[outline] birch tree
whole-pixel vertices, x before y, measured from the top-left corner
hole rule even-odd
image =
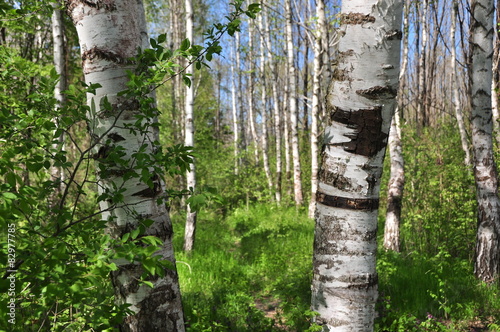
[[[456,0],[454,0],[450,33],[451,45],[451,59],[450,57],[452,79],[451,79],[453,95],[453,99],[455,114],[461,139],[461,144],[465,154],[464,162],[466,166],[470,166],[471,164],[470,150],[467,138],[467,133],[465,127],[464,116],[463,118],[462,108],[460,104],[459,91],[457,81],[457,67],[455,35],[457,23],[456,20],[458,13],[458,4]]]
[[[185,103],[185,145],[193,147],[194,145],[194,132],[195,132],[193,115],[194,93],[194,88],[191,84],[186,86]],[[191,251],[193,248],[195,236],[197,213],[191,210],[191,207],[188,203],[185,229],[184,244],[184,251]],[[186,31],[186,39],[192,42],[193,40],[193,13],[191,0],[186,0],[185,3]],[[187,189],[194,191],[196,187],[196,179],[195,166],[194,162],[190,164],[190,169],[188,170],[186,175]],[[193,67],[189,65],[186,69],[186,75],[190,77],[191,83],[193,78]]]
[[[294,197],[296,205],[301,205],[303,201],[301,175],[298,135],[298,128],[296,92],[296,80],[295,57],[293,41],[293,31],[292,4],[291,0],[285,0],[286,28],[286,43],[288,67],[288,90],[290,129],[293,166],[293,179]]]
[[[355,0],[342,2],[340,21],[341,38],[339,42],[337,54],[338,62],[333,74],[333,83],[329,91],[326,106],[330,122],[325,133],[317,196],[316,225],[313,258],[312,309],[320,314],[314,319],[326,331],[372,331],[377,297],[377,274],[375,269],[377,221],[380,181],[390,124],[394,111],[398,83],[400,52],[402,0]]]
[[[321,88],[321,81],[323,61],[322,62],[323,56],[326,51],[324,48],[325,43],[323,41],[326,37],[324,33],[326,24],[325,19],[325,8],[324,0],[316,0],[316,9],[317,23],[315,29],[315,35],[313,49],[314,49],[313,72],[312,110],[311,119],[311,197],[309,205],[309,217],[313,219],[316,206],[316,194],[318,186],[318,176],[317,178],[319,167],[318,158],[319,150],[318,141],[319,127],[318,118],[320,113]]]
[[[136,55],[139,47],[146,49],[148,40],[142,1],[131,0],[98,2],[71,0],[67,4],[78,33],[86,84],[98,83],[103,87],[95,89],[95,94],[88,94],[88,104],[91,110],[88,115],[89,130],[96,146],[94,157],[97,161],[98,194],[110,197],[100,201],[101,217],[108,222],[108,234],[115,239],[124,239],[125,234],[139,229],[146,219],[153,223],[145,229],[144,235],[158,239],[164,244],[154,255],[175,264],[172,242],[172,226],[165,205],[156,203],[164,194],[164,185],[153,167],[147,173],[149,186],[143,176],[125,179],[124,175],[138,160],[132,156],[140,154],[145,158],[153,158],[155,146],[158,140],[157,117],[144,119],[143,130],[129,130],[136,127],[137,117],[142,114],[141,103],[118,93],[127,89],[128,78],[127,71],[134,71],[135,65],[127,60]],[[157,274],[149,276],[148,281],[152,287],[139,282],[144,271],[141,264],[135,260],[119,259],[115,263],[118,269],[111,274],[117,304],[129,304],[133,314],[126,317],[120,327],[120,331],[184,331],[183,315],[177,273],[174,269],[164,269],[161,277]],[[122,165],[114,163],[118,159]],[[116,201],[116,195],[122,197]]]
[[[402,94],[404,86],[401,86],[405,75],[408,64],[408,34],[409,28],[408,23],[410,0],[405,0],[404,7],[403,30],[404,32],[402,62],[399,77],[400,86],[398,96],[398,105],[392,121],[388,141],[388,145],[390,156],[390,176],[387,195],[387,208],[386,219],[384,227],[384,240],[383,244],[385,249],[400,252],[400,229],[403,192],[405,179],[404,166],[404,160],[402,152],[401,132],[400,123],[400,113],[404,106]]]
[[[471,73],[471,88],[472,116],[471,120],[472,138],[472,144],[474,156],[474,173],[478,205],[478,226],[475,253],[474,273],[480,280],[490,283],[497,281],[500,271],[500,203],[498,195],[498,174],[494,159],[492,133],[492,118],[491,95],[494,16],[494,0],[472,0],[471,5],[471,35],[470,44],[472,56]]]

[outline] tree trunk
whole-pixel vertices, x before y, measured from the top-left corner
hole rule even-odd
[[[480,280],[490,283],[497,281],[500,271],[500,203],[498,195],[498,175],[494,159],[492,135],[491,86],[492,78],[494,4],[493,0],[474,0],[471,4],[471,38],[470,42],[472,55],[471,77],[472,107],[472,143],[474,155],[474,169],[478,206],[478,226],[475,253],[474,273]]]
[[[273,184],[269,162],[268,143],[267,118],[267,109],[266,78],[266,64],[267,64],[265,48],[264,31],[264,15],[259,15],[258,20],[260,34],[260,66],[261,88],[261,98],[262,108],[261,112],[262,122],[262,130],[261,141],[262,153],[263,165],[267,181],[269,190],[273,190]]]
[[[237,96],[238,94],[236,84],[237,80],[235,75],[241,75],[235,73],[235,67],[234,63],[231,63],[231,69],[232,81],[231,85],[232,107],[233,135],[234,161],[234,174],[237,175],[239,174],[239,144],[240,144],[238,119],[239,121],[238,110],[239,105],[238,103],[239,99]],[[239,52],[239,47],[238,43],[231,50],[234,52],[232,57],[233,59],[236,57],[235,53]],[[239,37],[235,39],[239,42]],[[240,68],[237,68],[238,73]]]
[[[194,147],[194,136],[195,132],[193,111],[194,107],[194,88],[192,84],[190,86],[186,86],[185,105],[185,146],[189,146]],[[191,251],[193,248],[195,239],[197,212],[191,210],[191,208],[188,204],[187,211],[184,240],[184,251]],[[190,40],[193,44],[193,17],[192,4],[191,0],[185,0],[186,34],[186,38]],[[194,162],[189,165],[190,169],[188,170],[186,175],[187,189],[194,191],[196,188],[196,177],[195,166]],[[193,66],[186,67],[186,75],[188,75],[193,83]]]
[[[451,76],[454,105],[455,113],[455,117],[456,117],[460,135],[462,148],[464,150],[465,156],[464,162],[466,166],[470,166],[471,162],[469,145],[467,139],[467,134],[461,106],[460,103],[459,93],[457,81],[456,54],[455,38],[456,24],[456,18],[458,10],[458,3],[454,0],[450,33],[451,37],[451,56],[450,60],[451,64]]]
[[[303,202],[301,175],[300,157],[299,152],[297,108],[296,91],[296,78],[295,59],[293,41],[292,13],[291,0],[285,0],[286,24],[286,38],[287,50],[288,72],[289,111],[291,143],[293,166],[293,171],[294,197],[296,205],[301,205]]]
[[[68,78],[67,79],[65,41],[64,24],[62,16],[62,11],[58,8],[59,4],[53,4],[54,10],[52,16],[53,53],[53,57],[54,67],[59,77],[59,79],[55,85],[54,94],[56,101],[56,108],[60,108],[64,105],[66,100],[64,92],[67,88],[67,84]],[[57,189],[55,196],[59,193],[64,191],[65,187],[64,188],[65,175],[63,167],[51,167],[51,176],[53,181],[60,181],[60,184]],[[64,134],[61,134],[58,140],[58,144],[55,144],[54,148],[63,150],[65,149],[64,142]],[[57,127],[58,118],[54,119]]]
[[[135,116],[141,113],[139,102],[117,94],[127,88],[127,71],[134,70],[135,66],[126,60],[136,55],[138,47],[146,48],[148,40],[142,1],[126,0],[114,2],[96,2],[72,0],[68,2],[68,8],[76,27],[79,38],[83,63],[83,72],[87,83],[100,83],[103,87],[97,89],[95,95],[88,94],[88,103],[91,109],[88,115],[90,133],[97,145],[98,170],[98,187],[100,195],[107,192],[114,193],[116,187],[124,189],[122,202],[116,204],[104,199],[100,204],[103,219],[108,221],[108,232],[113,239],[121,239],[123,235],[139,227],[143,219],[153,220],[153,224],[146,229],[145,235],[157,236],[163,243],[162,249],[154,254],[175,264],[172,242],[172,225],[164,204],[157,205],[157,200],[163,196],[164,184],[160,182],[160,178],[151,168],[151,179],[154,183],[153,189],[137,177],[125,181],[122,176],[124,168],[113,167],[107,151],[120,149],[128,159],[127,169],[134,165],[132,155],[141,149],[142,152],[154,156],[153,142],[158,141],[157,118],[148,119],[149,125],[147,131],[132,132],[126,127],[133,126],[137,120]],[[153,284],[153,288],[139,282],[143,273],[140,263],[125,260],[116,262],[119,268],[111,274],[117,304],[128,303],[134,314],[126,317],[120,327],[120,331],[184,331],[184,324],[177,272],[173,269],[165,269],[165,277],[151,276],[147,279]],[[102,108],[105,97],[111,106]]]
[[[318,141],[319,127],[318,118],[320,113],[321,87],[322,65],[323,53],[326,51],[321,47],[324,45],[323,40],[324,36],[322,32],[324,31],[323,26],[327,23],[321,19],[325,19],[324,8],[324,0],[317,0],[316,5],[317,24],[315,28],[315,36],[313,48],[314,48],[313,73],[312,109],[311,120],[311,197],[309,205],[309,217],[313,219],[316,208],[316,194],[318,187],[318,173],[319,167],[318,156],[319,152]]]
[[[377,293],[376,252],[377,214],[379,200],[380,180],[390,124],[393,115],[398,84],[401,32],[402,1],[386,0],[353,0],[342,3],[342,12],[339,17],[343,34],[338,47],[338,63],[333,75],[334,80],[330,89],[326,107],[331,123],[326,129],[319,178],[313,260],[312,309],[320,314],[314,319],[326,331],[373,331]]]
[[[419,120],[421,121],[417,121],[417,129],[420,126],[424,127],[428,125],[427,113],[426,104],[426,84],[425,80],[426,70],[427,45],[428,35],[427,15],[428,9],[428,0],[424,0],[418,4],[419,8],[419,13],[421,29],[421,37],[420,52],[418,60],[418,99],[416,115]]]
[[[384,240],[383,245],[386,250],[400,251],[400,231],[402,202],[405,178],[404,167],[404,161],[402,151],[401,133],[400,124],[400,110],[404,109],[403,96],[404,92],[402,86],[399,86],[398,107],[392,120],[388,141],[391,165],[390,168],[390,175],[387,198],[387,208],[384,232]],[[403,34],[403,50],[401,68],[399,76],[399,82],[402,82],[407,70],[408,58],[408,33],[409,29],[408,20],[410,5],[410,0],[406,0],[404,4]]]
[[[276,159],[276,177],[275,181],[276,185],[275,192],[275,198],[278,205],[281,201],[281,193],[282,171],[282,141],[281,118],[280,105],[277,84],[271,84],[273,105],[274,124]],[[279,77],[275,63],[275,61],[272,57],[269,19],[264,20],[265,30],[264,36],[267,54],[269,61],[270,73],[275,82],[277,82]],[[266,7],[264,6],[262,15],[266,15],[267,19],[268,12]]]

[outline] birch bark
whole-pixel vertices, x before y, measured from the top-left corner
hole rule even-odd
[[[402,34],[401,30],[402,0],[354,0],[342,2],[340,18],[340,32],[343,36],[339,41],[337,58],[338,63],[333,75],[333,83],[329,91],[326,106],[331,123],[326,127],[317,196],[316,224],[313,259],[312,310],[319,312],[315,322],[322,325],[324,331],[373,331],[377,293],[376,253],[377,213],[379,199],[380,179],[389,129],[394,110],[398,81],[400,53]]]
[[[291,143],[293,166],[293,171],[294,197],[296,205],[301,205],[303,201],[300,160],[298,134],[298,128],[296,92],[296,79],[295,58],[293,40],[292,11],[291,0],[285,0],[286,26],[286,38],[287,50],[288,72],[289,111]]]
[[[452,86],[454,108],[460,135],[462,148],[465,154],[464,162],[466,166],[471,166],[471,161],[469,145],[467,138],[467,133],[465,128],[465,124],[462,111],[462,108],[460,104],[459,91],[457,81],[456,51],[455,41],[456,41],[455,35],[457,22],[456,23],[456,19],[458,12],[458,4],[456,0],[453,0],[453,8],[450,32],[451,38],[451,56],[450,60],[451,64]]]
[[[316,0],[316,12],[317,20],[314,43],[313,47],[314,51],[313,72],[312,112],[311,117],[311,197],[309,205],[309,217],[313,219],[316,207],[316,194],[318,187],[318,176],[319,164],[318,157],[319,151],[318,142],[319,126],[318,119],[320,112],[321,87],[322,61],[325,52],[323,38],[325,37],[323,33],[325,23],[324,0]]]
[[[149,130],[132,132],[129,128],[137,121],[136,116],[141,112],[139,103],[117,94],[127,88],[128,77],[126,72],[136,67],[127,60],[136,55],[138,47],[145,48],[148,42],[143,2],[135,0],[107,1],[86,1],[70,0],[67,4],[78,33],[83,63],[83,72],[87,83],[99,83],[103,87],[96,90],[96,95],[88,95],[88,103],[91,108],[88,117],[90,133],[97,145],[98,187],[100,194],[107,192],[115,192],[117,187],[123,190],[123,202],[116,204],[108,200],[101,201],[100,206],[103,220],[108,220],[108,232],[114,239],[121,239],[123,235],[139,227],[142,220],[147,219],[153,220],[153,224],[146,229],[145,235],[155,236],[163,241],[162,249],[154,254],[175,264],[172,242],[172,225],[164,204],[157,205],[157,199],[164,195],[163,189],[164,185],[152,170],[151,180],[154,184],[153,189],[137,177],[124,181],[122,167],[107,167],[112,163],[107,152],[111,150],[121,151],[129,164],[124,166],[126,170],[133,166],[133,154],[144,148],[144,153],[151,156],[155,153],[153,143],[158,141],[157,118],[147,119],[150,125]],[[165,277],[151,276],[148,280],[153,283],[153,288],[138,282],[143,272],[140,263],[125,260],[116,262],[118,270],[111,273],[117,304],[129,304],[134,314],[126,317],[120,327],[120,331],[184,331],[183,317],[177,272],[172,269],[165,269]],[[112,108],[103,107],[106,98]]]
[[[62,12],[58,3],[53,3],[54,10],[52,16],[53,55],[53,61],[55,70],[59,77],[59,79],[54,88],[54,94],[56,101],[56,109],[61,108],[64,104],[66,99],[64,92],[67,88],[67,77],[65,53],[65,42],[64,23],[62,17]],[[64,191],[64,187],[65,175],[63,167],[51,167],[51,174],[53,181],[60,181],[60,184],[56,192],[59,193]],[[61,134],[58,139],[58,143],[54,146],[56,149],[60,147],[63,151],[65,149],[64,142],[64,134]],[[58,119],[54,119],[57,126]]]
[[[281,117],[279,97],[277,84],[271,84],[273,105],[274,124],[276,159],[276,176],[275,181],[276,185],[275,192],[275,198],[278,205],[281,201],[282,171],[282,142]],[[269,19],[264,20],[265,30],[264,36],[266,48],[267,57],[269,60],[270,73],[276,82],[278,81],[278,74],[275,62],[271,48],[270,26]],[[263,5],[263,10],[261,15],[265,15],[267,19],[268,12],[267,7]]]
[[[474,273],[480,280],[490,283],[497,281],[500,271],[500,203],[498,195],[498,174],[493,154],[492,125],[491,91],[494,21],[494,0],[472,0],[471,5],[471,38],[470,42],[472,55],[471,77],[472,120],[471,124],[472,132],[472,144],[474,155],[474,175],[475,179],[478,205],[478,226],[475,253]]]
[[[404,106],[402,93],[398,97],[398,105],[392,121],[388,140],[388,144],[390,156],[390,176],[387,197],[387,206],[386,219],[384,227],[384,240],[383,245],[386,250],[400,251],[400,231],[402,203],[405,179],[404,166],[404,160],[402,152],[402,147],[400,121],[400,113]],[[410,0],[405,0],[404,5],[403,32],[404,31],[402,62],[398,81],[402,82],[407,70],[408,58],[408,33],[409,29],[408,20],[410,5]],[[401,85],[399,91],[402,92]]]
[[[191,86],[186,86],[185,103],[185,146],[189,146],[194,147],[194,132],[195,134],[193,109],[194,101],[194,87],[191,83]],[[184,251],[190,251],[193,249],[195,238],[196,225],[197,215],[196,211],[192,211],[190,206],[188,204],[185,228],[184,243]],[[193,13],[191,0],[185,0],[185,7],[186,29],[186,38],[193,42]],[[196,186],[196,181],[195,162],[191,163],[186,175],[187,189],[195,191]],[[188,75],[193,83],[193,67],[189,65],[186,69],[186,75]]]
[[[269,163],[268,142],[267,117],[267,93],[266,88],[267,84],[266,79],[266,68],[267,62],[265,49],[264,26],[264,15],[259,15],[258,20],[258,24],[260,32],[260,67],[261,89],[261,97],[262,111],[261,109],[262,126],[261,145],[262,149],[263,165],[268,185],[269,190],[272,190],[273,186],[273,182]]]

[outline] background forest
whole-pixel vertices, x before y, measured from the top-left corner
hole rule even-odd
[[[187,331],[322,331],[313,322],[314,312],[310,310],[315,199],[323,133],[328,121],[324,103],[329,83],[335,75],[339,0],[268,0],[238,12],[242,3],[211,0],[146,0],[144,4],[153,54],[172,50],[169,58],[160,65],[149,61],[147,52],[139,54],[137,62],[163,75],[133,80],[128,94],[155,86],[163,179],[170,198],[166,201],[175,234],[173,241]],[[113,286],[108,276],[117,270],[116,258],[138,259],[147,272],[154,274],[161,264],[152,254],[157,243],[140,228],[115,241],[105,234],[106,223],[100,215],[97,201],[122,202],[123,191],[105,196],[97,190],[95,144],[87,131],[86,113],[94,111],[85,97],[99,89],[98,84],[85,84],[78,36],[66,7],[55,2],[1,0],[0,9],[0,210],[3,277],[0,281],[0,329],[7,331],[113,331],[128,312],[126,305],[113,302]],[[469,3],[465,0],[405,1],[401,74],[392,141],[397,154],[388,151],[384,168],[379,214],[377,267],[379,278],[376,331],[500,331],[500,298],[498,282],[483,283],[474,276],[473,265],[477,226],[477,205],[472,164],[470,136],[470,94]],[[397,238],[388,239],[386,220],[391,171],[391,157],[405,170],[399,186],[400,215],[396,216],[399,229]],[[499,160],[498,98],[500,34],[496,28],[492,92],[494,122],[495,158]],[[137,174],[146,180],[149,163],[137,154]],[[9,304],[14,294],[16,309],[15,324],[9,323]],[[192,60],[203,48],[207,49],[200,63]],[[152,282],[144,275],[139,281],[147,286]]]

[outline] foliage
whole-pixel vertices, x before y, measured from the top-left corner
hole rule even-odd
[[[279,331],[287,328],[294,331],[304,331],[309,328],[311,314],[309,310],[311,273],[313,222],[307,218],[305,211],[292,208],[283,209],[276,206],[259,204],[235,209],[226,219],[217,214],[203,214],[199,216],[197,247],[195,251],[189,254],[177,254],[178,263],[185,313],[190,331]],[[180,235],[176,240],[176,248],[182,248],[182,239]],[[174,227],[182,227],[182,222],[174,223]]]

